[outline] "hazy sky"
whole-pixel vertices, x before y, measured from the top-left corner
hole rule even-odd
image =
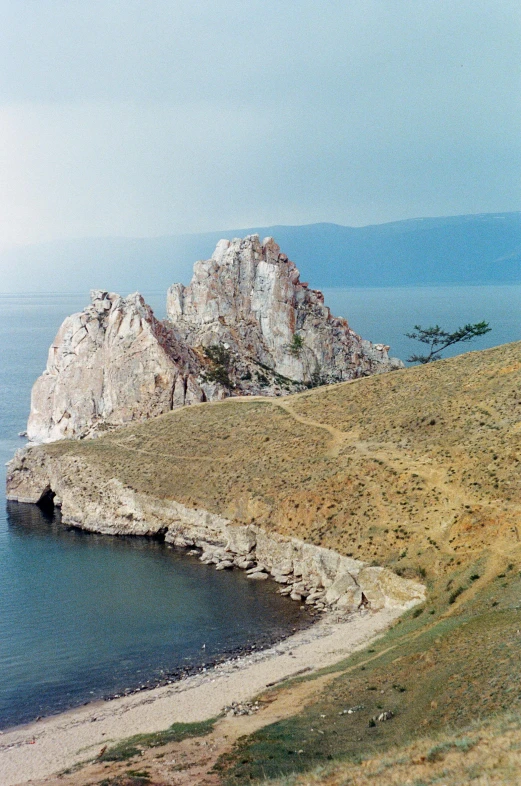
[[[195,0],[0,0],[0,245],[95,235],[157,235],[280,223],[293,224],[327,221],[357,225],[419,216],[520,210],[521,204],[521,4],[516,0]]]

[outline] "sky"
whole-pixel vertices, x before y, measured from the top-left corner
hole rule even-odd
[[[152,236],[265,225],[328,222],[357,226],[417,217],[521,210],[521,5],[518,0],[141,0],[0,0],[0,246],[91,236]]]

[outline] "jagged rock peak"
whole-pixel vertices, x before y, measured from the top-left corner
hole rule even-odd
[[[84,310],[65,319],[49,351],[46,369],[33,386],[27,432],[30,440],[42,442],[87,434],[92,430],[119,425],[132,420],[159,415],[175,406],[205,399],[205,394],[197,381],[198,365],[195,355],[188,347],[181,345],[171,327],[158,321],[139,293],[125,297],[99,290],[92,290],[90,303]]]
[[[306,282],[301,282],[298,270],[271,237],[261,243],[258,234],[241,239],[220,240],[210,260],[196,262],[192,280],[188,288],[176,283],[169,289],[167,299],[167,316],[184,341],[193,347],[225,345],[231,357],[257,364],[288,380],[305,384],[333,382],[402,367],[401,361],[388,358],[388,346],[367,342],[351,330],[346,320],[332,316],[321,292],[310,288]]]

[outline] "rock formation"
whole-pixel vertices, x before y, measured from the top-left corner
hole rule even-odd
[[[205,395],[198,381],[199,364],[193,352],[179,343],[172,329],[156,320],[150,308],[137,293],[126,298],[100,291],[92,291],[90,305],[82,312],[66,318],[49,350],[46,370],[33,387],[28,428],[29,439],[33,441],[49,441],[86,434],[94,428],[106,427],[161,414],[175,406],[204,400]]]
[[[362,340],[349,326],[345,319],[333,317],[324,302],[323,294],[300,281],[298,270],[271,237],[261,243],[257,234],[241,240],[220,240],[210,260],[196,262],[192,283],[187,288],[175,283],[168,291],[167,314],[181,336],[191,346],[224,345],[230,354],[229,366],[250,364],[246,372],[263,374],[263,369],[289,381],[306,384],[331,383],[404,366],[401,361],[387,358],[388,347]],[[242,387],[240,374],[236,374],[238,386]]]
[[[425,588],[419,583],[399,577],[387,568],[372,566],[329,549],[271,532],[253,524],[242,524],[200,508],[190,508],[176,501],[138,492],[114,477],[108,481],[79,455],[63,455],[44,446],[34,446],[19,451],[7,467],[7,499],[16,502],[36,503],[48,498],[61,508],[62,521],[88,531],[114,535],[134,535],[161,536],[168,543],[195,551],[203,562],[215,565],[218,570],[238,568],[246,571],[252,580],[266,579],[270,576],[282,586],[280,592],[296,601],[312,605],[319,610],[333,608],[346,613],[369,605],[373,610],[381,608],[409,608],[425,599]]]
[[[156,416],[179,406],[236,395],[282,395],[314,385],[340,381],[402,367],[402,362],[388,357],[388,347],[362,340],[343,319],[332,317],[321,293],[299,280],[299,272],[270,237],[262,243],[255,234],[242,240],[220,241],[211,259],[196,263],[191,284],[186,288],[178,283],[169,289],[167,303],[168,318],[160,323],[138,293],[125,297],[93,290],[89,307],[64,321],[49,352],[46,371],[34,384],[28,428],[29,440],[42,442],[96,433],[135,420]]]

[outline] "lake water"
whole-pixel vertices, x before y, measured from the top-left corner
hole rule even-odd
[[[490,332],[470,343],[457,345],[443,353],[444,358],[466,351],[482,349],[513,341],[521,340],[521,285],[505,285],[501,286],[445,286],[437,287],[324,289],[325,303],[330,306],[333,314],[346,317],[351,327],[366,339],[390,345],[390,354],[405,361],[412,353],[420,353],[427,347],[404,336],[417,324],[425,327],[437,324],[450,333],[463,324],[489,321]]]
[[[271,582],[249,582],[241,572],[219,572],[158,543],[142,539],[101,537],[63,528],[55,515],[33,506],[5,503],[3,481],[0,486],[0,728],[162,679],[185,668],[191,668],[252,643],[260,645],[305,622],[298,605],[279,596]],[[391,344],[393,354],[405,358],[419,347],[402,335],[417,323],[454,328],[466,322],[489,321],[494,330],[467,348],[482,348],[521,339],[521,286],[479,287],[439,287],[400,289],[327,289],[326,300],[335,314],[347,317],[352,327],[366,338]],[[47,350],[64,316],[85,307],[86,295],[29,296],[0,296],[0,459],[5,463],[24,442],[16,435],[25,428],[32,382],[45,367]],[[147,298],[159,317],[164,315],[164,294],[148,293]]]
[[[250,582],[242,571],[219,571],[160,543],[140,538],[111,538],[65,529],[53,512],[47,513],[36,506],[5,502],[3,477],[0,486],[0,729],[93,700],[164,679],[255,644],[259,647],[309,622],[309,615],[301,611],[299,605],[279,595],[273,582]],[[16,435],[25,428],[32,382],[44,368],[47,350],[63,317],[85,306],[85,296],[0,297],[0,459],[4,464],[24,442]]]

